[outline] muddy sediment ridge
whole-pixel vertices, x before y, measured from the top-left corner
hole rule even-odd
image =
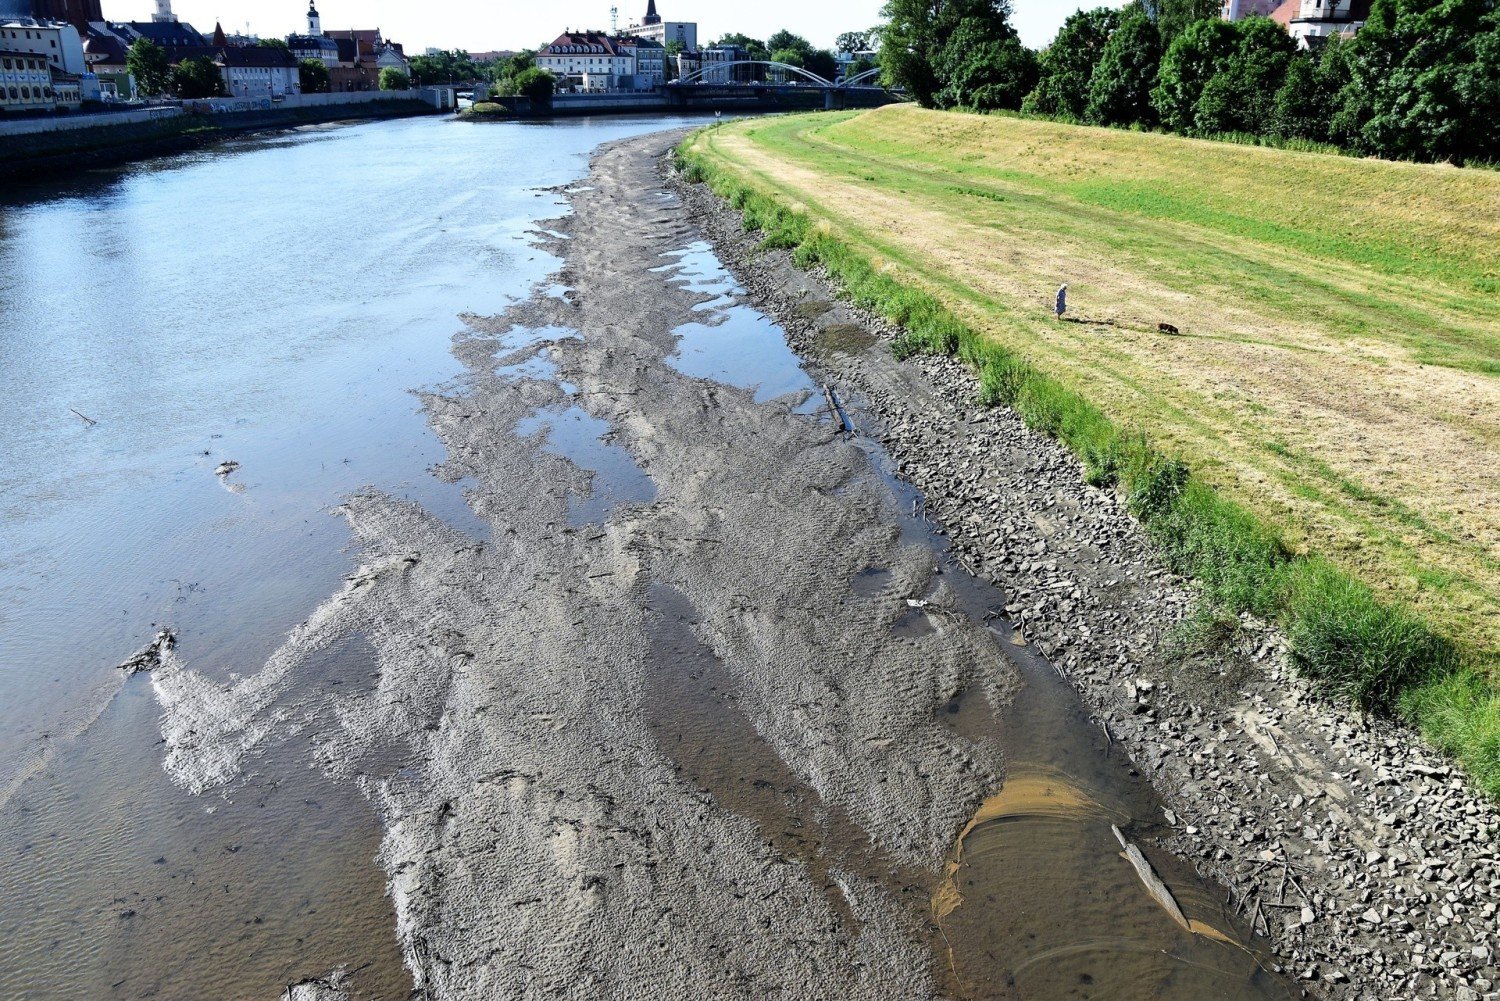
[[[673,134],[602,147],[585,184],[565,190],[573,210],[537,238],[564,262],[552,284],[500,317],[469,317],[454,346],[465,374],[422,400],[449,457],[434,473],[459,483],[489,532],[457,527],[417,505],[369,490],[342,505],[362,565],[257,672],[223,682],[164,651],[154,672],[169,776],[192,792],[232,796],[257,748],[302,740],[327,774],[360,787],[385,824],[381,855],[416,996],[432,999],[505,997],[1246,998],[1297,996],[1248,922],[1224,904],[1224,891],[1159,846],[1171,823],[1149,784],[1005,612],[1006,596],[960,569],[875,440],[842,432],[815,380],[703,244],[701,225],[659,173]],[[306,684],[320,653],[352,639],[368,646],[373,684],[349,695]],[[357,972],[311,971],[289,997],[357,996]]]

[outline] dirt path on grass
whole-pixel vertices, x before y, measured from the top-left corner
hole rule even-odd
[[[925,494],[932,517],[947,530],[960,560],[1002,588],[1019,631],[1065,673],[1111,735],[1168,801],[1166,845],[1229,888],[1233,909],[1272,937],[1279,965],[1317,994],[1338,998],[1492,998],[1500,996],[1494,921],[1500,902],[1500,816],[1409,731],[1330,708],[1292,677],[1280,636],[1248,619],[1209,649],[1173,649],[1173,630],[1193,606],[1190,587],[1165,572],[1117,497],[1086,485],[1081,467],[1060,445],[1027,431],[1011,413],[976,408],[976,381],[956,360],[924,357],[898,364],[890,357],[888,325],[845,305],[819,276],[797,271],[786,251],[762,251],[734,213],[700,186],[685,186],[684,196],[757,305],[781,321],[795,347],[852,400],[855,421],[894,456],[902,475]]]
[[[1500,412],[1500,383],[1490,374],[1443,365],[1449,342],[1463,344],[1463,366],[1495,364],[1483,345],[1493,344],[1499,320],[1483,299],[1459,298],[1447,287],[1392,277],[1335,256],[1321,259],[1201,226],[1101,209],[1052,192],[1026,168],[1014,182],[964,172],[970,160],[990,165],[976,147],[961,144],[943,165],[906,161],[900,148],[864,154],[857,139],[841,146],[840,131],[920,113],[898,109],[876,112],[777,147],[731,127],[710,140],[736,166],[792,203],[802,199],[907,280],[926,288],[979,329],[1041,365],[1123,422],[1139,425],[1214,484],[1274,521],[1293,545],[1320,552],[1381,592],[1414,606],[1489,663],[1500,648],[1500,479],[1494,459]],[[1068,280],[1077,323],[1050,323],[1051,291]],[[1180,326],[1182,337],[1159,334],[1161,320]],[[912,123],[947,127],[947,119],[921,117]],[[965,183],[990,197],[961,195]]]

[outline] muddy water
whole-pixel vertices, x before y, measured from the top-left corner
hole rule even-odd
[[[439,384],[461,371],[449,348],[467,313],[492,314],[524,296],[557,262],[536,246],[536,225],[565,207],[547,188],[578,178],[599,141],[660,127],[662,120],[621,120],[483,129],[433,120],[379,123],[241,140],[198,153],[0,192],[0,997],[271,998],[290,982],[349,967],[356,996],[401,997],[409,990],[378,865],[381,825],[355,784],[327,779],[305,739],[261,747],[240,781],[207,797],[189,797],[162,774],[158,706],[148,681],[113,669],[166,625],[177,632],[181,654],[215,676],[253,671],[353,566],[347,525],[328,510],[367,483],[413,501],[475,539],[491,529],[463,500],[467,484],[428,474],[445,456],[411,391]],[[339,696],[369,685],[374,666],[368,645],[349,640],[325,652],[303,683]],[[226,478],[213,473],[227,459],[241,464]]]

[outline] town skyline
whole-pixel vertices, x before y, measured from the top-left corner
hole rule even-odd
[[[548,43],[566,28],[595,30],[609,28],[609,0],[573,0],[541,8],[507,12],[474,0],[453,0],[443,5],[444,18],[433,19],[430,8],[417,9],[391,0],[366,0],[358,4],[329,0],[319,9],[329,29],[349,23],[379,26],[386,37],[402,42],[409,54],[418,54],[428,48],[480,51],[532,48]],[[732,31],[763,38],[784,28],[805,37],[819,47],[832,47],[838,33],[867,29],[879,23],[884,0],[854,0],[834,6],[812,6],[785,0],[772,0],[746,8],[701,0],[659,0],[660,15],[667,20],[698,22],[700,40],[709,41]],[[229,32],[248,31],[263,37],[279,37],[304,30],[306,7],[297,0],[269,3],[265,0],[173,0],[176,16],[207,32],[218,22]],[[1025,44],[1034,48],[1048,44],[1065,18],[1079,5],[1035,0],[1016,0],[1013,20]],[[154,0],[111,0],[104,13],[114,21],[148,21],[155,8]],[[647,0],[619,0],[621,27],[640,20]],[[1106,0],[1104,6],[1121,6],[1124,0]]]

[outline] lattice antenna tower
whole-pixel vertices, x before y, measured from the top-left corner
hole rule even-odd
[[[618,5],[612,5],[610,9],[611,27],[612,33],[618,34],[619,10]]]

